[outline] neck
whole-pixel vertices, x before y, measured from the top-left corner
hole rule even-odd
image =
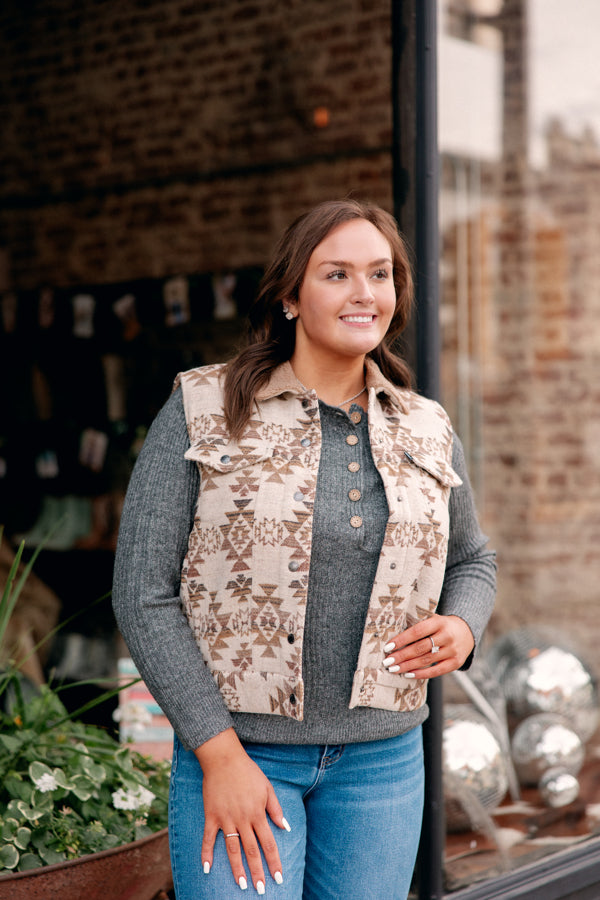
[[[332,406],[338,406],[361,391],[365,386],[364,358],[357,361],[353,361],[351,366],[340,367],[336,366],[318,367],[299,365],[297,360],[291,358],[291,365],[298,380],[308,389],[312,389],[322,401]],[[366,407],[367,392],[365,391],[356,398],[356,402]]]

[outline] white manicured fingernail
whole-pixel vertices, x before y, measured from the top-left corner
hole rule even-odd
[[[388,668],[388,671],[391,673],[395,673],[399,671],[400,670],[400,666],[398,665],[393,665]]]
[[[210,870],[210,863],[207,861],[205,861],[203,865],[203,870],[205,874],[209,874]]]
[[[383,648],[383,652],[388,653],[389,653],[396,649],[395,647],[395,643],[393,642],[388,642]]]
[[[406,672],[408,673],[404,673],[404,677],[409,679],[413,679],[416,677],[414,673],[410,672]]]
[[[258,881],[256,885],[256,890],[259,895],[264,895],[265,893],[265,886],[263,882],[262,881]]]
[[[395,662],[395,658],[392,656],[388,656],[390,657],[385,658],[382,664],[386,667],[392,666]]]
[[[247,882],[245,877],[241,876],[238,883],[240,888],[243,890],[247,890]]]
[[[283,883],[283,877],[281,872],[280,871],[276,871],[273,876],[276,883],[280,885]]]
[[[282,824],[286,831],[289,832],[291,831],[291,828],[289,824],[285,818],[282,818]]]

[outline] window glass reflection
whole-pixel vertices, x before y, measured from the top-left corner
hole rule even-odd
[[[600,486],[598,452],[600,437],[600,397],[597,372],[600,353],[600,268],[597,245],[600,234],[600,79],[596,46],[600,23],[600,6],[592,0],[439,0],[439,119],[441,162],[441,303],[443,400],[464,443],[484,525],[499,556],[499,595],[488,637],[489,648],[511,635],[517,640],[535,625],[552,629],[549,646],[576,658],[564,670],[563,686],[579,660],[592,681],[592,705],[597,707],[597,586],[600,581]],[[524,812],[494,814],[485,829],[449,838],[448,852],[463,859],[448,871],[457,888],[499,865],[510,868],[600,832],[598,816],[598,729],[584,737],[585,759],[577,777],[579,790],[560,813],[538,782],[520,786]],[[448,700],[473,703],[455,684]],[[544,650],[537,634],[526,649],[533,657]],[[489,691],[493,673],[486,673],[479,686]],[[482,865],[464,863],[470,852]],[[511,738],[519,722],[511,721]]]

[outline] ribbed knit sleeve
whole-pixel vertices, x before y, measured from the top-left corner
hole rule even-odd
[[[118,625],[140,674],[186,748],[192,750],[211,737],[232,725],[232,720],[216,685],[205,664],[180,605],[179,590],[181,568],[186,551],[199,489],[199,474],[196,464],[185,459],[184,454],[189,445],[181,394],[179,389],[168,400],[151,427],[133,471],[122,514],[114,569],[113,606]]]
[[[452,488],[449,505],[450,523],[450,533],[446,571],[438,610],[440,614],[460,616],[469,626],[475,639],[475,647],[479,644],[493,608],[496,589],[496,553],[487,548],[488,538],[481,532],[466,466],[463,448],[459,438],[454,435],[452,466],[463,482],[461,486]],[[463,667],[468,669],[473,657],[472,653]]]

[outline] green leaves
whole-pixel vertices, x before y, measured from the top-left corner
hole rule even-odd
[[[38,689],[31,685],[14,666],[9,665],[0,675],[0,872],[27,870],[124,844],[166,827],[169,765],[143,756],[120,744],[102,729],[77,721],[77,714],[68,714],[56,691],[46,685]],[[19,574],[19,564],[23,550],[21,545],[0,597],[0,645],[15,603],[39,549]],[[119,692],[116,688],[102,696],[110,697]]]
[[[0,867],[8,869],[15,869],[19,861],[19,852],[13,844],[5,844],[0,849]]]
[[[1,830],[2,840],[3,843],[13,843],[19,850],[25,850],[31,838],[31,828],[20,827],[18,819],[8,818],[3,821]]]
[[[0,871],[23,871],[127,843],[166,827],[169,765],[144,757],[121,744],[101,729],[64,719],[62,704],[47,686],[15,716],[13,708],[0,714]]]
[[[166,826],[169,767],[135,753],[92,726],[78,726],[73,736],[62,730],[60,741],[50,732],[43,732],[36,741],[2,742],[4,753],[0,759],[0,872],[7,870],[23,871],[117,846],[143,837]],[[5,728],[8,718],[0,713],[0,728]],[[15,751],[10,755],[8,744]]]
[[[84,756],[81,761],[81,766],[85,775],[87,775],[91,782],[98,786],[106,779],[106,769],[101,764],[97,764],[88,756]]]
[[[6,750],[10,753],[14,753],[17,752],[22,744],[22,740],[21,736],[17,736],[8,734],[0,734],[0,742],[5,750]]]
[[[75,775],[71,781],[71,788],[72,792],[79,800],[84,801],[89,800],[94,794],[94,783],[83,775]]]
[[[32,832],[30,828],[20,825],[19,820],[10,816],[2,820],[1,819],[0,832],[2,843],[0,847],[0,868],[11,869],[15,869],[18,865],[31,840]]]

